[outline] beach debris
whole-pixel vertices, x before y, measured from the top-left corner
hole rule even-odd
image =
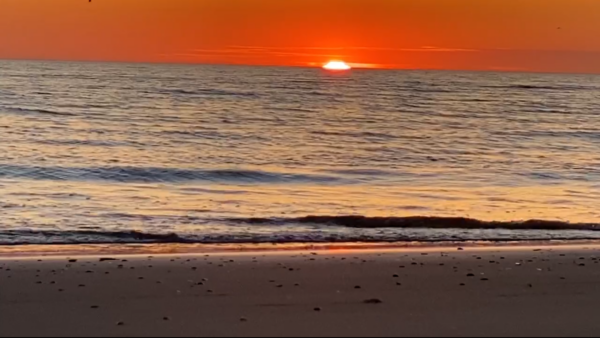
[[[319,307],[315,307],[314,310],[316,312],[321,312],[322,310],[323,309]]]
[[[123,326],[126,324],[123,322],[117,322],[116,325],[119,326]]]
[[[402,286],[402,283],[398,282],[395,284],[398,286]]]
[[[82,288],[86,286],[84,284],[80,284],[79,287]]]
[[[394,278],[399,278],[399,275],[398,274],[394,274],[393,277]]]
[[[77,259],[69,259],[68,262],[71,263],[76,263],[77,261]]]
[[[368,304],[376,305],[378,304],[382,304],[383,302],[382,300],[375,298],[371,299],[368,299],[363,302],[363,303]]]
[[[245,317],[241,317],[240,320],[240,322],[248,322],[248,319]]]
[[[466,284],[465,283],[461,283],[458,285],[462,286],[466,286]]]
[[[112,258],[100,258],[99,261],[100,262],[112,261],[116,261],[118,259]]]
[[[475,277],[475,274],[471,273],[467,274],[467,277]]]
[[[171,320],[170,317],[165,316],[164,318],[163,316],[163,321],[170,321]]]
[[[458,250],[456,251],[464,251],[464,248],[460,247],[456,249]]]
[[[487,278],[481,278],[481,281],[489,281],[489,279]]]
[[[93,305],[92,304],[91,309],[99,309],[99,306],[95,305]]]

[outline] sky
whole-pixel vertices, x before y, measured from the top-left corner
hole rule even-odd
[[[86,0],[0,0],[0,59],[29,59],[93,61],[164,62],[304,66],[319,66],[334,58],[364,67],[412,69],[489,70],[600,73],[600,0],[94,0],[90,3]]]

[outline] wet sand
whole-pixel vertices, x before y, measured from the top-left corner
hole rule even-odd
[[[121,256],[0,259],[0,336],[417,336],[572,336],[596,336],[600,334],[600,324],[596,314],[600,299],[600,248],[566,248],[540,249],[437,249],[426,252],[391,251],[386,252],[344,251],[338,252],[227,253],[168,256]]]

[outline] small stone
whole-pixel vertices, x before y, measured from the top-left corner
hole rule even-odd
[[[489,279],[487,278],[481,278],[481,281],[489,281]]]
[[[362,289],[362,287],[360,286],[356,286],[353,288],[358,289]]]
[[[76,263],[77,261],[77,259],[71,259],[67,261],[70,263]]]
[[[244,317],[241,317],[240,320],[240,322],[248,322],[248,319]]]
[[[466,277],[474,277],[476,276],[472,273],[470,273],[466,275],[468,276]]]
[[[460,283],[460,286],[466,286],[466,284],[464,283]]]
[[[170,321],[170,318],[168,317],[163,317],[163,321]]]
[[[460,248],[457,248],[458,251],[464,251],[464,248],[458,247]]]
[[[402,284],[398,282],[395,284],[398,286],[402,286]]]
[[[364,301],[365,304],[374,304],[374,305],[378,304],[382,304],[383,302],[382,300],[374,298],[375,299],[369,299]]]
[[[321,312],[323,310],[319,307],[317,307],[313,309],[315,310],[313,311],[317,312]]]
[[[399,278],[399,275],[395,274],[394,273],[393,278]]]
[[[117,322],[117,324],[115,325],[119,326],[123,326],[126,324],[123,322]]]
[[[95,305],[91,306],[91,309],[99,309],[99,306]]]
[[[84,284],[80,284],[79,287],[82,288],[86,286]]]

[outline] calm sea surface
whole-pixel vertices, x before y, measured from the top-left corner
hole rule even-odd
[[[345,73],[329,73],[318,69],[1,61],[0,66],[0,243],[191,242],[246,242],[502,240],[600,238],[595,225],[600,219],[600,76],[527,74],[357,70]],[[557,221],[562,223],[519,223],[531,219]],[[413,216],[431,216],[445,219],[405,218]],[[451,219],[447,217],[472,218],[482,222]]]

